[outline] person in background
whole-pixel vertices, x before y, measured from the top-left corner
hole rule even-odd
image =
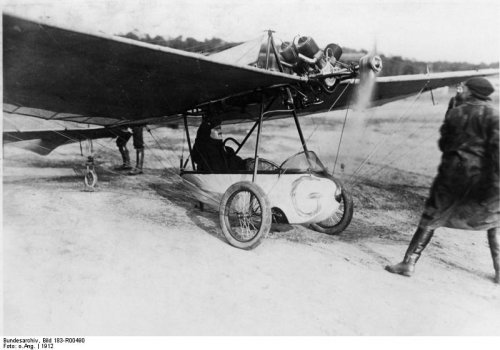
[[[456,95],[451,98],[449,102],[447,112],[451,109],[457,107],[465,102],[464,100],[463,93],[464,87],[463,83],[461,83],[457,85],[456,90]]]
[[[125,128],[117,131],[117,135],[116,144],[122,157],[122,165],[114,168],[116,170],[131,170],[132,168],[130,163],[130,159],[129,152],[126,146],[128,141],[133,134],[129,128]]]
[[[418,227],[410,243],[402,262],[386,267],[389,272],[409,276],[414,273],[415,265],[432,237],[436,228],[441,227],[470,230],[486,230],[495,272],[494,281],[500,284],[500,264],[499,260],[500,250],[499,244],[500,236],[499,157],[499,111],[491,105],[489,96],[494,90],[492,84],[485,78],[476,77],[467,80],[461,95],[463,103],[447,111],[444,122],[440,129],[441,137],[439,141],[439,148],[443,152],[437,176],[434,180]]]
[[[130,175],[134,175],[143,174],[144,154],[144,149],[143,132],[144,126],[134,126],[132,128],[133,144],[136,151],[136,164],[135,168],[128,173]]]

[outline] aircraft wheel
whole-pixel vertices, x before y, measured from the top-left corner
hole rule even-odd
[[[84,182],[87,187],[89,187],[94,188],[97,183],[98,180],[97,175],[94,169],[91,169],[87,168],[84,175]]]
[[[341,187],[341,198],[340,205],[336,212],[329,218],[320,222],[311,224],[311,228],[319,232],[325,233],[331,235],[339,234],[347,228],[351,221],[353,214],[353,200],[351,195],[349,191],[339,180],[335,179],[336,184]]]
[[[271,227],[272,215],[270,203],[266,195],[260,187],[254,183],[245,181],[236,183],[229,187],[224,194],[221,201],[219,209],[219,216],[221,228],[225,237],[231,245],[241,249],[252,249],[258,245],[262,236],[268,233]]]

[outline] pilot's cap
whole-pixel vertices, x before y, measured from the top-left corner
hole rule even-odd
[[[493,85],[486,79],[482,77],[476,77],[468,79],[465,83],[465,86],[470,90],[471,94],[481,99],[485,100],[489,99],[489,94],[493,93],[494,89]]]
[[[209,118],[207,122],[211,130],[212,129],[216,127],[219,127],[221,125],[222,121],[220,118],[216,117]]]

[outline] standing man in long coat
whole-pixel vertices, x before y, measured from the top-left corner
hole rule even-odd
[[[457,107],[448,110],[443,124],[440,130],[441,134],[439,145],[442,157],[437,176],[433,183],[418,227],[412,239],[402,262],[386,267],[389,272],[410,276],[414,273],[415,264],[432,237],[436,228],[441,227],[470,230],[486,230],[495,272],[494,282],[500,283],[500,247],[499,162],[499,112],[491,105],[489,95],[495,90],[486,78],[471,78],[465,84],[463,94],[464,102]]]

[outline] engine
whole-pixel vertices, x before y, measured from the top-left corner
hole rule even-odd
[[[307,75],[331,75],[322,81],[324,88],[331,89],[336,85],[337,79],[332,76],[335,72],[342,69],[338,64],[338,60],[342,54],[342,48],[335,44],[330,44],[326,46],[324,50],[320,49],[312,37],[303,36],[292,42],[283,42],[279,52],[283,60],[285,65],[291,69],[295,73],[302,76]]]
[[[357,63],[343,57],[343,50],[339,45],[332,43],[327,45],[324,49],[320,49],[312,37],[306,36],[297,36],[294,40],[282,42],[279,47],[275,47],[272,41],[272,52],[269,47],[262,44],[256,66],[262,68],[284,72],[290,74],[295,74],[307,78],[307,84],[303,84],[292,92],[296,97],[296,107],[300,108],[322,103],[322,93],[334,93],[340,82],[347,79],[358,78],[363,82],[371,82],[375,76],[382,68],[382,61],[380,57],[370,54],[356,59]],[[293,100],[290,91],[282,98],[285,104],[292,103]]]

